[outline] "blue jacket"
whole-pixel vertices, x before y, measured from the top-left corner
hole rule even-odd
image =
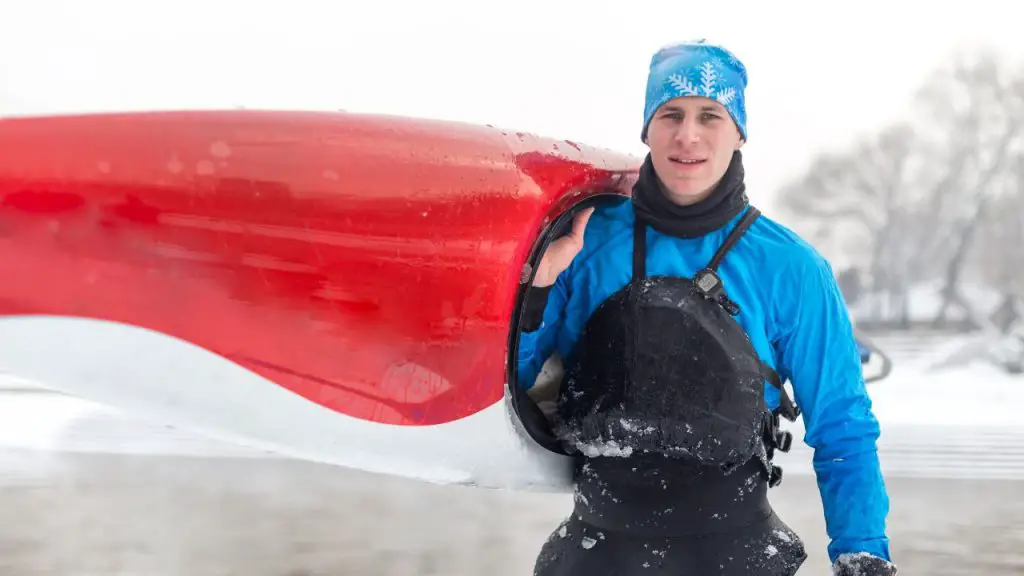
[[[876,450],[879,429],[863,379],[861,359],[846,306],[829,264],[815,249],[787,228],[763,215],[757,219],[727,255],[718,270],[728,295],[740,306],[739,320],[762,358],[792,385],[796,402],[802,408],[805,427],[804,441],[814,450],[813,461],[831,542],[827,550],[833,563],[841,553],[867,552],[890,561],[886,524],[889,502]],[[634,218],[632,202],[597,208],[586,226],[583,249],[551,289],[540,329],[520,335],[518,382],[523,389],[532,386],[545,359],[555,352],[568,359],[575,342],[592,311],[631,280]],[[740,218],[739,214],[725,227],[700,238],[684,239],[668,236],[647,227],[647,275],[691,275],[706,266]],[[766,383],[764,396],[772,409],[779,405],[779,390]]]

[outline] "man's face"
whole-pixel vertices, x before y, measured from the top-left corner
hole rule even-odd
[[[744,143],[737,127],[724,107],[716,101],[701,97],[681,97],[670,101],[661,106],[653,116],[647,131],[647,141],[655,171],[670,193],[672,201],[681,205],[693,204],[707,197],[726,171],[734,154]]]

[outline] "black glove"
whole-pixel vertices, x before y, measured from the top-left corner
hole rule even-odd
[[[881,558],[865,553],[839,555],[833,567],[833,576],[894,576],[898,574],[896,565]]]

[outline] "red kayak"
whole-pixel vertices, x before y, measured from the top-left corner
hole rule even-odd
[[[561,456],[542,449],[521,426],[509,385],[519,306],[529,282],[529,266],[556,220],[589,198],[629,194],[640,160],[621,154],[492,127],[347,113],[200,111],[0,119],[0,372],[173,424],[292,456],[439,481],[498,486],[561,486],[567,468]]]

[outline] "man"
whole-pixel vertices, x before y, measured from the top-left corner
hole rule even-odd
[[[523,387],[532,385],[544,360],[556,350],[564,360],[565,372],[553,425],[558,436],[578,457],[574,512],[550,537],[536,560],[536,576],[664,574],[792,575],[807,557],[799,537],[775,514],[767,500],[767,488],[781,481],[781,470],[771,462],[775,450],[788,450],[788,439],[779,427],[779,416],[793,420],[802,413],[823,501],[835,575],[868,576],[896,575],[885,531],[888,501],[875,447],[879,430],[861,374],[860,358],[848,313],[827,261],[792,231],[763,216],[747,202],[740,149],[747,139],[745,106],[746,68],[730,51],[700,41],[661,49],[651,60],[641,138],[650,149],[631,199],[577,215],[570,234],[553,242],[537,267],[520,342],[519,377]],[[796,406],[780,384],[791,380]]]

